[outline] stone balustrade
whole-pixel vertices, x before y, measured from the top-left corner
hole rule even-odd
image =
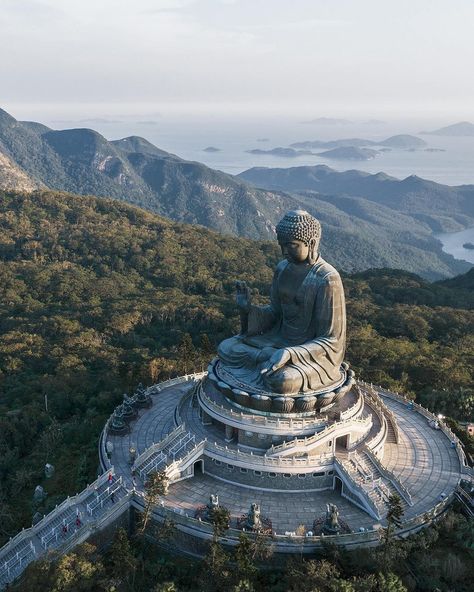
[[[380,521],[381,517],[379,509],[375,503],[370,497],[368,493],[364,487],[355,481],[350,473],[339,459],[335,458],[334,463],[335,469],[345,485],[353,495],[359,500],[358,504],[373,517]],[[352,503],[357,503],[353,496],[351,498]]]
[[[279,433],[286,434],[290,431],[303,433],[306,432],[311,433],[327,424],[328,416],[301,418],[279,418],[268,416],[236,411],[231,408],[221,404],[220,405],[207,396],[201,387],[198,392],[198,396],[203,407],[212,417],[215,414],[217,420],[224,416],[229,421],[229,425],[237,428],[248,429],[251,425],[257,432],[274,434]]]
[[[139,470],[147,461],[152,455],[158,452],[168,445],[174,439],[185,432],[185,428],[184,424],[181,424],[161,440],[157,443],[154,443],[149,447],[141,454],[137,457],[132,467],[132,470]]]
[[[286,471],[291,467],[295,468],[299,472],[312,471],[324,466],[332,464],[335,455],[331,452],[320,455],[316,458],[306,457],[301,458],[293,457],[270,457],[266,455],[259,455],[232,449],[207,441],[205,449],[206,456],[225,462],[231,462],[236,465],[251,469],[258,469],[265,468],[282,472]]]
[[[296,451],[300,449],[303,451],[311,449],[320,444],[329,437],[338,437],[349,434],[353,430],[358,431],[365,430],[365,434],[372,427],[372,415],[363,418],[355,418],[339,421],[329,426],[323,430],[309,437],[301,439],[296,438],[290,441],[285,442],[279,445],[271,447],[268,454],[274,455],[285,454],[291,451]]]
[[[383,414],[379,414],[379,418],[381,423],[381,428],[370,440],[365,443],[366,446],[376,454],[383,452],[383,448],[387,435],[388,431],[387,420]]]
[[[181,458],[173,461],[171,463],[167,464],[165,468],[166,474],[170,482],[173,483],[189,476],[183,473],[187,468],[202,456],[204,452],[206,444],[206,440],[199,442]]]
[[[105,521],[109,520],[111,512],[107,506],[104,512],[95,512],[90,503],[98,503],[103,511],[104,494],[100,492],[108,487],[113,488],[112,493],[117,492],[115,502],[111,508],[116,514],[117,510],[124,511],[128,509],[130,493],[125,491],[119,478],[108,485],[110,477],[114,472],[113,468],[100,476],[97,480],[75,496],[68,497],[51,512],[33,526],[20,532],[0,549],[0,588],[10,582],[22,572],[32,560],[37,559],[52,548],[59,548],[64,552],[87,539],[91,532],[99,527]],[[75,525],[75,519],[80,514],[80,525]],[[66,535],[61,530],[65,524],[67,528]],[[29,554],[23,554],[21,549],[27,549]],[[117,489],[121,489],[122,495],[118,495]]]
[[[362,393],[359,388],[356,388],[357,398],[355,402],[352,406],[345,410],[340,412],[339,420],[343,420],[358,416],[362,410],[364,406],[364,399]]]
[[[440,423],[438,424],[443,433],[454,443],[459,460],[464,473],[472,476],[474,472],[468,463],[466,457],[462,444],[459,439],[450,428],[433,413],[423,406],[404,396],[387,390],[379,385],[375,387],[371,382],[370,384],[363,381],[359,381],[361,384],[374,389],[381,395],[390,399],[392,399],[410,407],[431,421]]]

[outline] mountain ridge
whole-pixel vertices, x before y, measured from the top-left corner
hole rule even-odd
[[[222,232],[257,238],[273,238],[276,216],[298,205],[292,197],[281,193],[255,189],[242,180],[199,163],[184,160],[158,148],[143,138],[136,136],[109,141],[96,131],[85,128],[58,131],[34,122],[21,123],[0,109],[0,151],[27,176],[31,187],[43,187],[85,195],[89,194],[120,199],[178,221],[201,224]],[[1,186],[6,189],[16,189],[5,185],[5,178]]]
[[[34,122],[20,123],[3,110],[0,114],[0,150],[4,164],[0,168],[0,187],[27,190],[46,188],[78,194],[119,199],[179,222],[199,224],[223,233],[257,239],[275,239],[275,225],[286,210],[304,207],[323,222],[322,250],[343,271],[358,271],[372,267],[399,267],[431,279],[442,279],[467,270],[470,266],[442,252],[440,244],[432,236],[433,217],[423,211],[417,216],[405,217],[403,209],[393,210],[390,195],[390,177],[382,174],[373,176],[355,171],[337,174],[328,167],[317,167],[319,177],[332,181],[325,188],[306,182],[300,188],[255,187],[251,180],[214,170],[200,163],[188,161],[164,151],[137,135],[110,141],[96,131],[85,128],[58,131]],[[456,221],[446,210],[438,218],[437,224],[444,229],[450,225],[466,226],[471,218],[460,212]],[[388,199],[377,202],[364,185],[364,178],[369,187],[375,179],[378,190],[383,187]],[[418,189],[407,186],[404,190],[416,203]],[[417,186],[417,179],[406,182]],[[314,170],[305,176],[316,176]],[[337,184],[346,186],[342,192]]]
[[[355,170],[339,172],[323,165],[275,168],[254,167],[242,172],[239,176],[257,186],[275,190],[285,191],[295,194],[308,191],[332,195],[346,195],[368,199],[380,205],[384,205],[400,213],[408,213],[427,224],[433,232],[448,232],[474,226],[474,185],[447,186],[412,175],[401,180],[382,173],[373,174]]]

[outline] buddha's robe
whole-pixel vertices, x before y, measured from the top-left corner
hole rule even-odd
[[[281,261],[277,267],[272,284],[270,305],[263,307],[251,305],[248,315],[248,332],[223,341],[218,347],[218,355],[228,372],[242,382],[260,387],[272,392],[288,394],[301,392],[325,390],[341,381],[340,367],[344,357],[345,347],[346,319],[344,292],[341,280],[337,271],[319,256],[299,285],[289,291],[287,285],[282,289],[289,264],[287,260]],[[261,370],[268,366],[268,360],[275,351],[283,348],[289,352],[290,359],[283,367],[272,373],[261,375]]]

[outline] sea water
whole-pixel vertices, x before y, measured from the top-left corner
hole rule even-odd
[[[142,136],[160,148],[188,160],[197,161],[231,174],[236,174],[254,166],[275,167],[288,167],[323,164],[339,171],[355,169],[372,173],[383,172],[400,179],[414,175],[448,185],[474,184],[474,137],[448,137],[418,134],[421,129],[435,129],[440,123],[397,121],[377,124],[360,122],[341,125],[316,125],[302,122],[296,118],[253,117],[229,116],[204,117],[192,116],[172,117],[154,116],[118,116],[118,119],[103,117],[89,120],[51,121],[44,122],[56,129],[64,129],[68,127],[90,127],[100,132],[109,140],[132,135]],[[256,148],[267,150],[277,147],[286,147],[295,142],[310,140],[332,140],[346,138],[361,138],[378,141],[397,134],[409,134],[418,136],[427,142],[426,148],[443,150],[437,153],[423,149],[413,150],[395,149],[380,153],[374,160],[362,161],[327,159],[316,154],[294,157],[280,157],[273,155],[256,155],[246,152]],[[211,146],[217,148],[218,152],[206,152],[205,148]],[[312,149],[314,153],[323,152],[326,148]]]
[[[435,235],[435,237],[441,241],[443,245],[443,250],[457,259],[461,259],[473,264],[474,264],[474,249],[466,249],[463,245],[467,243],[474,244],[474,228],[470,228],[462,231],[451,233],[444,233]]]

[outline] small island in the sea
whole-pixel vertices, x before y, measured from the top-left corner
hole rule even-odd
[[[379,141],[360,138],[348,138],[326,141],[317,140],[292,143],[290,147],[298,149],[299,148],[327,148],[327,149],[343,147],[385,147],[403,150],[424,148],[427,144],[425,141],[415,136],[404,134],[399,134]]]
[[[424,131],[419,133],[427,135],[450,136],[455,137],[470,136],[474,136],[474,124],[470,122],[466,121],[462,121],[433,131]]]
[[[467,242],[462,245],[464,249],[473,250],[474,250],[474,244],[471,242]]]
[[[255,155],[271,155],[281,157],[287,157],[292,158],[301,156],[306,155],[312,155],[313,153],[309,150],[297,150],[290,148],[277,147],[268,150],[256,149],[248,150],[245,152]]]
[[[326,158],[345,160],[355,160],[362,161],[374,159],[377,156],[378,152],[374,150],[364,148],[354,147],[339,147],[323,152],[317,154],[320,156]]]
[[[203,151],[209,153],[214,153],[222,151],[220,150],[222,149],[213,146],[209,146],[205,148],[204,147]]]

